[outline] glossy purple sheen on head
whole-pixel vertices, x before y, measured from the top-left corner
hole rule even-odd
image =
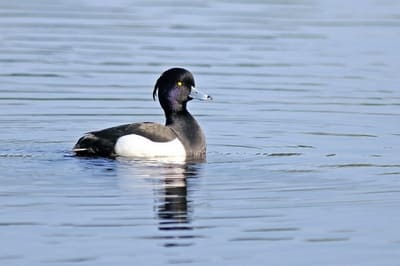
[[[174,88],[169,91],[168,95],[168,99],[172,102],[176,101],[178,98],[180,93],[179,89],[180,91],[179,87],[175,86]]]

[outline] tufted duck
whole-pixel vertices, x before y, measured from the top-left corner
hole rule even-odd
[[[97,156],[110,157],[123,156],[147,158],[153,158],[164,157],[173,158],[181,161],[188,160],[201,160],[205,159],[206,147],[205,137],[200,126],[186,108],[187,102],[193,99],[206,100],[211,100],[211,97],[202,93],[195,88],[195,82],[192,74],[188,71],[182,68],[171,68],[163,73],[156,82],[153,93],[153,99],[155,100],[157,93],[160,104],[165,113],[166,121],[165,126],[160,124],[149,122],[126,124],[98,131],[89,132],[79,139],[73,149],[76,155],[81,156]]]

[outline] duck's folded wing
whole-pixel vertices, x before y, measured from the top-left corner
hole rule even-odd
[[[146,122],[142,123],[127,124],[98,131],[90,132],[80,138],[72,150],[79,156],[100,156],[111,157],[116,156],[114,149],[116,143],[120,137],[133,134],[141,136],[156,142],[165,142],[170,141],[176,138],[175,133],[170,128],[160,124]]]

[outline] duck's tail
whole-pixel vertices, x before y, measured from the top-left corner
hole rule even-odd
[[[78,156],[87,156],[91,157],[96,156],[109,157],[113,157],[114,155],[114,151],[113,146],[108,143],[106,143],[107,141],[103,139],[98,137],[91,133],[89,133],[84,136],[80,138],[73,148],[72,151]]]

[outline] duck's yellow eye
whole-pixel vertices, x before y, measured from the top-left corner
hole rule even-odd
[[[178,86],[182,86],[183,85],[182,81],[178,81],[177,84]]]

